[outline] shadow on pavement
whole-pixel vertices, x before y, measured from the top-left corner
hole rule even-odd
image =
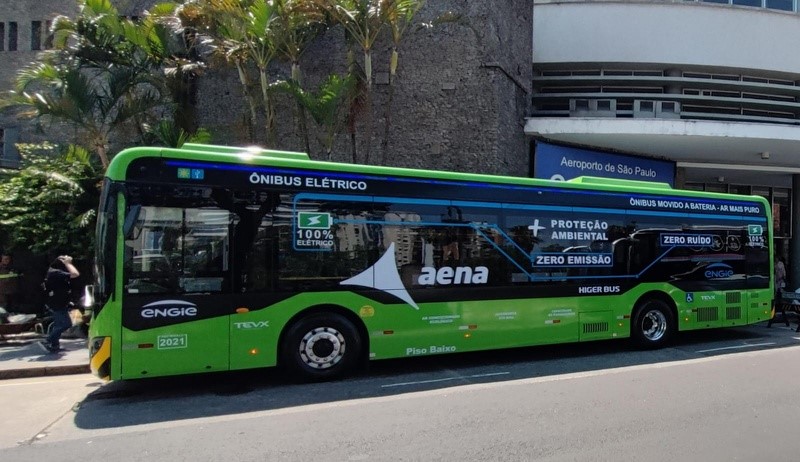
[[[800,334],[795,334],[793,329],[775,325],[771,328],[760,324],[746,327],[682,333],[672,347],[659,350],[645,351],[632,349],[628,341],[603,341],[575,344],[522,348],[371,362],[368,370],[348,379],[322,383],[294,383],[282,377],[279,369],[219,373],[107,383],[89,395],[80,405],[75,418],[76,426],[86,429],[112,428],[160,422],[282,409],[298,406],[380,397],[480,383],[502,382],[651,364],[675,362],[705,357],[800,345]]]

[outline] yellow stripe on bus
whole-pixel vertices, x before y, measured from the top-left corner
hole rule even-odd
[[[90,360],[90,366],[92,373],[105,380],[109,379],[110,371],[111,341],[110,337],[105,337],[100,347],[93,355]],[[100,369],[104,369],[102,373]]]

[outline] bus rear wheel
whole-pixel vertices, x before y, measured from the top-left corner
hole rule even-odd
[[[676,327],[673,313],[668,304],[661,300],[656,299],[652,299],[643,303],[636,311],[631,328],[631,336],[638,347],[648,349],[660,348],[668,344],[671,340]]]
[[[362,342],[359,333],[353,324],[343,316],[333,313],[316,313],[302,318],[290,326],[284,337],[282,348],[282,363],[294,375],[304,380],[321,381],[340,377],[352,371],[361,355]]]

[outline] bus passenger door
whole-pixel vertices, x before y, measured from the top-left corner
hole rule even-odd
[[[167,298],[151,294],[145,295],[129,294],[123,303],[122,356],[121,366],[123,379],[156,376],[228,370],[229,315],[221,313],[219,309],[226,301],[217,299],[220,296],[175,297]]]
[[[123,320],[121,344],[122,352],[121,365],[123,378],[129,378],[227,370],[229,365],[229,319],[231,313],[229,287],[227,282],[230,220],[228,212],[214,208],[187,208],[159,206],[144,206],[132,209],[126,221],[123,273]]]

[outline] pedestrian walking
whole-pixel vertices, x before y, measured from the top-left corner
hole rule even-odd
[[[51,264],[46,275],[44,283],[47,299],[46,305],[52,313],[53,321],[46,340],[39,342],[39,346],[49,353],[54,353],[60,350],[60,340],[61,334],[73,325],[69,313],[72,288],[72,280],[80,276],[79,272],[72,263],[72,257],[65,255],[55,259]]]
[[[782,257],[776,257],[775,265],[774,269],[775,275],[775,288],[776,296],[780,296],[780,292],[783,291],[786,286],[787,274],[786,268],[784,263]]]

